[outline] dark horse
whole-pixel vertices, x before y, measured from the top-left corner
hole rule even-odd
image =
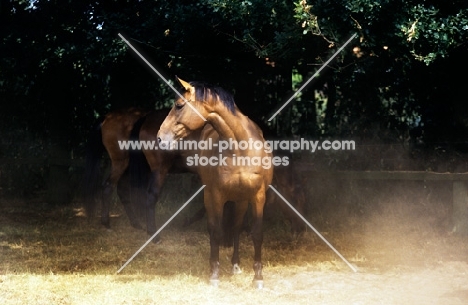
[[[136,108],[129,108],[112,112],[106,115],[95,127],[88,142],[88,148],[85,179],[86,207],[88,217],[94,214],[95,206],[95,196],[100,188],[98,179],[102,152],[107,151],[111,161],[111,170],[103,185],[102,194],[101,222],[105,227],[110,228],[109,211],[112,194],[116,188],[132,226],[138,229],[142,229],[134,210],[135,205],[132,201],[130,186],[143,186],[144,214],[146,218],[146,230],[149,235],[153,235],[157,230],[155,220],[155,208],[160,190],[169,171],[180,158],[178,154],[159,149],[156,136],[160,126],[170,110],[143,111]],[[141,149],[133,150],[121,149],[118,141],[137,140],[155,144],[155,149]],[[128,183],[124,178],[125,174],[129,175],[131,181],[138,181],[138,183]],[[159,236],[152,240],[157,243]]]
[[[210,160],[219,162],[217,166],[199,166],[195,168],[205,186],[204,193],[204,202],[206,210],[211,249],[210,256],[211,275],[210,280],[211,284],[216,286],[219,281],[219,248],[223,233],[222,227],[223,209],[226,202],[234,202],[234,214],[233,225],[234,247],[232,259],[233,272],[239,272],[239,237],[244,217],[250,203],[252,208],[253,222],[251,233],[254,246],[254,284],[259,288],[263,287],[262,265],[261,256],[263,238],[262,223],[266,192],[272,180],[273,172],[273,166],[262,166],[262,161],[272,157],[271,153],[264,149],[257,150],[253,149],[244,150],[234,146],[220,152],[216,150],[199,150],[197,154],[200,159]],[[158,135],[158,140],[168,146],[189,135],[196,131],[201,131],[199,139],[219,145],[221,141],[232,141],[238,143],[251,140],[266,145],[262,132],[259,127],[238,109],[232,96],[221,88],[194,82],[189,83],[179,80],[185,89],[184,99],[178,98],[166,119],[161,126]],[[243,164],[234,163],[241,157],[246,161],[251,161]]]

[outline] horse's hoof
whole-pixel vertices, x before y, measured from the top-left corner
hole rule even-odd
[[[210,279],[210,286],[217,288],[218,288],[219,284],[219,279]]]
[[[232,273],[235,275],[237,274],[241,274],[242,272],[241,268],[240,267],[238,264],[234,264],[232,269]]]
[[[258,289],[262,289],[264,288],[264,284],[263,280],[253,280],[253,282],[252,283],[254,288]]]

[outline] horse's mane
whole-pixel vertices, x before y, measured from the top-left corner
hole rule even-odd
[[[222,88],[217,86],[212,85],[202,82],[195,81],[191,81],[189,84],[195,88],[195,96],[196,100],[201,101],[212,101],[216,102],[218,99],[222,103],[233,113],[235,113],[235,103],[233,95]]]

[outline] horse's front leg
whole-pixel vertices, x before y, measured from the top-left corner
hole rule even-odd
[[[209,259],[211,269],[210,282],[211,285],[217,287],[219,283],[219,252],[220,244],[222,237],[222,233],[220,220],[219,219],[211,223],[210,220],[208,226],[208,230],[210,237],[210,261]]]
[[[260,289],[263,288],[262,261],[261,259],[262,255],[263,231],[262,227],[263,219],[263,209],[265,201],[265,192],[259,192],[255,199],[252,203],[253,221],[253,225],[251,233],[253,243],[254,247],[254,265],[253,263],[254,275],[253,284],[255,287]]]
[[[262,254],[263,233],[262,230],[262,220],[260,216],[260,218],[254,217],[254,223],[252,233],[252,238],[254,246],[254,262],[253,266],[254,272],[254,276],[253,283],[256,288],[263,288],[263,280],[262,269],[263,267],[261,258]]]
[[[159,196],[160,189],[162,184],[162,178],[159,171],[152,171],[151,174],[148,187],[147,196],[145,203],[146,218],[147,228],[147,233],[152,236],[157,231],[156,226],[155,213],[155,209]],[[153,240],[154,243],[160,243],[160,237],[158,234]]]
[[[222,204],[214,204],[212,199],[207,199],[206,192],[205,194],[205,205],[207,216],[207,223],[208,231],[210,238],[210,256],[209,260],[211,271],[210,280],[210,284],[215,287],[217,287],[219,283],[219,250],[221,241],[223,236],[221,220],[222,220]]]
[[[233,255],[231,260],[232,264],[232,270],[233,274],[238,274],[242,273],[240,266],[239,251],[239,243],[240,235],[244,225],[244,220],[248,207],[248,201],[235,202],[235,215],[233,215],[234,219],[233,236],[234,236],[233,251]]]

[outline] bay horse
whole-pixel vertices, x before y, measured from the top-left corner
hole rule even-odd
[[[123,141],[130,140],[131,134],[137,121],[145,117],[148,112],[137,108],[129,108],[110,112],[98,121],[91,131],[87,144],[85,174],[85,207],[88,220],[94,214],[97,194],[101,192],[101,222],[106,228],[110,228],[109,210],[112,195],[115,189],[117,189],[118,195],[132,226],[138,229],[142,228],[139,223],[132,208],[130,194],[127,184],[121,178],[128,173],[130,154],[130,150],[121,150],[118,145],[118,141],[123,140]],[[111,162],[111,167],[110,172],[101,189],[99,173],[100,173],[101,161],[102,155],[106,150]]]
[[[263,238],[262,223],[266,192],[272,180],[273,172],[273,166],[262,166],[262,161],[272,157],[271,153],[264,149],[244,150],[234,146],[220,152],[216,149],[199,149],[197,154],[200,159],[218,161],[218,166],[196,166],[196,170],[205,186],[204,193],[204,201],[207,217],[207,225],[210,238],[210,256],[209,261],[211,270],[210,281],[211,285],[217,286],[219,282],[219,249],[222,236],[223,209],[226,202],[234,202],[233,237],[233,253],[231,261],[234,273],[239,273],[239,237],[244,218],[250,202],[253,220],[251,235],[254,247],[254,276],[253,283],[258,288],[263,288],[262,263],[261,259]],[[237,143],[251,140],[266,145],[262,132],[258,126],[240,111],[234,101],[234,97],[222,88],[198,82],[188,82],[178,79],[185,90],[182,98],[177,98],[172,109],[162,124],[158,133],[158,141],[171,149],[174,143],[196,131],[201,131],[199,139],[203,141],[211,140],[214,145],[219,145],[221,141],[232,141]],[[240,157],[248,161],[243,164],[235,163]],[[192,108],[197,109],[197,113]]]
[[[156,136],[160,126],[169,112],[169,109],[146,111],[136,108],[127,108],[108,113],[94,128],[88,142],[85,177],[85,207],[88,217],[94,214],[95,206],[95,197],[99,189],[99,170],[102,153],[107,150],[111,163],[110,172],[103,185],[101,197],[102,204],[101,215],[101,222],[106,228],[110,228],[109,212],[112,195],[116,189],[131,224],[135,229],[143,229],[139,222],[134,210],[135,206],[135,198],[130,195],[134,187],[142,187],[144,196],[137,199],[144,202],[144,213],[146,220],[146,231],[151,236],[156,232],[155,207],[158,200],[158,196],[169,170],[181,159],[174,152],[158,149]],[[155,147],[151,149],[132,150],[122,149],[119,145],[119,141],[127,141],[129,140],[139,140],[154,143]],[[155,243],[159,242],[160,238],[158,236],[153,239]]]
[[[280,166],[275,168],[273,177],[272,184],[295,208],[300,214],[304,216],[306,211],[306,200],[302,182],[297,181],[292,169],[294,167],[291,165],[287,167]],[[299,218],[297,214],[293,212],[289,206],[275,193],[270,189],[266,193],[265,214],[271,213],[278,208],[280,209],[283,215],[289,223],[292,235],[300,236],[306,229],[306,225],[303,220]],[[205,216],[206,211],[204,205],[192,216],[185,219],[183,226],[187,227],[200,220]],[[245,224],[245,229],[248,233],[250,228]]]

